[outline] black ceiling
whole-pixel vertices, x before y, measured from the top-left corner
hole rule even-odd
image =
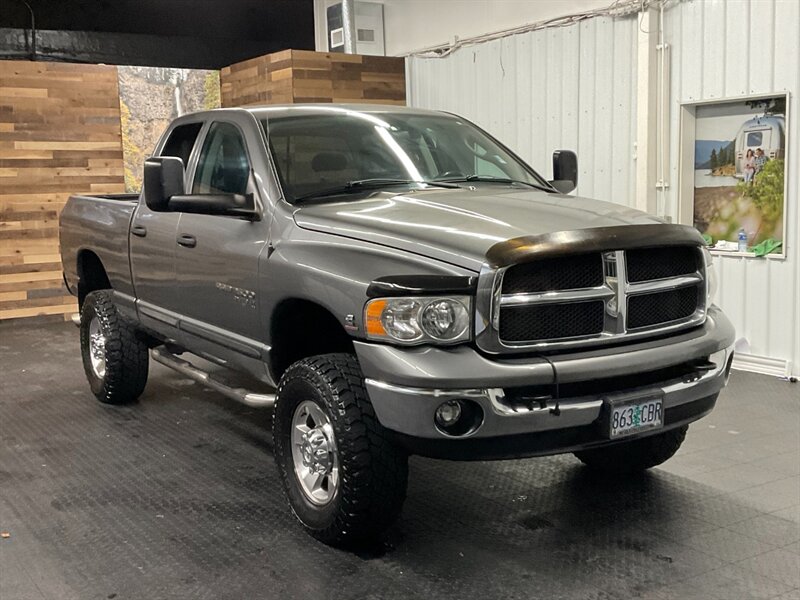
[[[157,64],[161,66],[184,66],[216,68],[254,56],[289,48],[314,49],[313,0],[27,0],[34,12],[37,31],[37,52],[39,59],[111,62],[122,64]],[[31,53],[29,29],[31,20],[28,8],[22,0],[1,0],[0,5],[0,27],[6,30],[0,38],[0,57],[15,58],[21,53]],[[8,30],[15,30],[17,35],[11,35]]]

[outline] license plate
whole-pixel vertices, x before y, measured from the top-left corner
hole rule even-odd
[[[659,393],[631,398],[608,399],[609,409],[608,436],[612,439],[630,435],[654,429],[660,429],[663,425],[663,396]]]

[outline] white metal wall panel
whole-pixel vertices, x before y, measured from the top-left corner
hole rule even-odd
[[[671,76],[671,173],[670,188],[666,195],[666,213],[677,219],[678,207],[679,104],[751,95],[789,92],[789,143],[787,171],[788,178],[786,259],[759,259],[722,256],[716,259],[720,282],[719,303],[735,324],[738,335],[748,340],[753,354],[788,361],[793,372],[800,374],[800,249],[798,242],[800,215],[798,208],[798,179],[800,175],[800,102],[800,3],[796,0],[696,0],[676,3],[665,11],[665,41],[671,46],[673,70]]]
[[[472,120],[500,139],[547,177],[552,177],[552,150],[563,148],[577,150],[580,170],[577,193],[633,205],[635,167],[636,43],[637,19],[631,17],[622,19],[596,18],[573,26],[536,31],[465,48],[445,58],[408,58],[408,102],[412,106],[452,111]]]
[[[749,2],[732,2],[724,5],[724,17],[726,26],[722,28],[715,28],[724,32],[725,63],[724,74],[724,96],[740,96],[748,93],[749,65],[749,57],[743,52],[743,41],[749,38],[750,7]],[[710,28],[713,28],[712,19],[707,19]]]
[[[634,205],[635,169],[637,52],[638,20],[596,18],[567,27],[542,30],[469,47],[441,59],[408,58],[408,101],[411,106],[448,110],[464,115],[496,135],[547,177],[552,176],[551,151],[564,147],[578,151],[580,168],[578,194]],[[800,0],[682,0],[665,10],[665,41],[671,46],[670,119],[670,161],[669,186],[658,202],[664,213],[678,219],[679,104],[756,94],[790,92],[789,147],[786,260],[718,257],[717,268],[721,278],[718,301],[733,321],[740,336],[748,338],[753,354],[789,361],[794,374],[800,373],[800,214],[798,196],[800,164]]]

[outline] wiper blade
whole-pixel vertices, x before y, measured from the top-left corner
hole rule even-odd
[[[458,188],[459,186],[445,182],[421,180],[398,179],[384,178],[369,178],[349,181],[344,184],[323,190],[313,192],[294,198],[292,202],[296,203],[304,200],[329,196],[356,192],[364,189],[377,188],[394,185],[419,184],[424,184],[446,188]]]
[[[446,179],[447,182],[463,181],[470,182],[483,182],[509,184],[519,184],[548,192],[554,192],[554,189],[538,184],[521,180],[517,180],[508,178],[501,178],[474,174],[458,179]]]
[[[357,187],[367,185],[390,185],[413,184],[424,184],[446,188],[458,188],[459,186],[451,183],[434,180],[421,180],[403,179],[381,178],[372,178],[368,179],[364,179],[351,181],[344,185],[351,187]]]
[[[554,190],[548,187],[538,184],[521,180],[517,180],[508,178],[498,178],[490,176],[483,176],[475,174],[466,177],[466,181],[492,182],[511,184],[520,184],[547,192],[553,192]]]

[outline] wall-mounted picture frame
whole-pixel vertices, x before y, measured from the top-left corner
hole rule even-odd
[[[788,174],[786,168],[790,144],[788,118],[789,94],[781,93],[681,104],[679,222],[695,226],[711,245],[713,251],[722,255],[785,257]]]

